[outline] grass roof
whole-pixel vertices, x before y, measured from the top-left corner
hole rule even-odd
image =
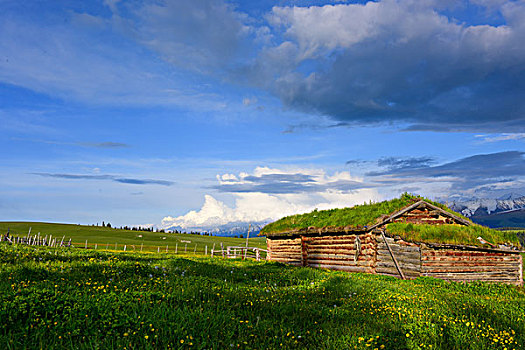
[[[287,232],[308,228],[341,227],[346,227],[350,226],[357,229],[375,224],[377,219],[385,215],[389,215],[405,207],[418,201],[423,200],[464,219],[469,220],[459,214],[454,212],[445,206],[420,196],[404,193],[399,198],[375,203],[370,203],[347,208],[326,210],[319,211],[315,210],[310,213],[288,216],[267,225],[261,230],[261,234],[268,235]]]
[[[320,211],[316,210],[310,213],[288,216],[267,225],[261,230],[260,234],[269,236],[292,234],[302,229],[341,228],[347,228],[364,229],[377,223],[379,218],[390,215],[414,203],[423,200],[471,223],[469,226],[449,225],[431,225],[400,223],[391,223],[386,226],[388,234],[400,236],[407,241],[432,243],[484,246],[476,237],[481,237],[492,244],[510,244],[516,246],[520,245],[516,234],[511,232],[505,232],[492,229],[474,223],[462,215],[453,211],[444,205],[416,195],[405,193],[398,198],[382,202],[359,205],[348,208],[325,210]]]
[[[397,222],[386,225],[386,231],[391,235],[397,235],[406,241],[417,242],[448,244],[482,246],[488,247],[476,238],[480,237],[492,244],[497,245],[503,244],[519,247],[520,243],[517,234],[511,231],[502,231],[496,230],[476,224],[465,226],[447,225],[446,228],[438,225],[416,224]]]

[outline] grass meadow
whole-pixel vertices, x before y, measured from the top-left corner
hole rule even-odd
[[[160,251],[166,252],[166,246],[169,252],[182,252],[186,249],[188,253],[192,253],[196,250],[197,255],[203,255],[208,247],[208,255],[214,245],[216,250],[220,249],[221,242],[225,246],[246,246],[246,239],[227,237],[205,236],[190,234],[178,234],[142,231],[123,230],[99,226],[30,222],[0,222],[0,233],[5,234],[9,228],[10,235],[26,237],[30,228],[32,236],[40,233],[40,237],[51,235],[59,241],[65,236],[65,243],[71,238],[74,246],[84,248],[87,239],[89,249],[95,249],[95,244],[98,250],[115,250],[122,251],[126,245],[126,251],[140,251],[141,247],[143,251],[155,252]],[[251,237],[248,246],[266,249],[266,241],[264,237]]]
[[[105,252],[92,250],[8,245],[3,242],[0,246],[0,346],[6,349],[293,349],[523,349],[525,342],[525,293],[523,288],[507,285],[480,283],[461,284],[426,278],[404,281],[390,277],[285,266],[278,263],[153,253]]]

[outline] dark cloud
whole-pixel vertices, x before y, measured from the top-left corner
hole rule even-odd
[[[407,130],[521,132],[525,130],[525,28],[525,4],[521,2],[507,2],[495,11],[501,16],[504,25],[470,25],[454,19],[454,8],[445,14],[436,9],[437,2],[379,1],[364,4],[341,4],[334,6],[302,8],[274,8],[270,18],[275,30],[282,30],[288,40],[261,52],[259,61],[252,67],[251,76],[278,95],[287,107],[313,114],[330,117],[341,125],[366,125],[390,123]]]
[[[327,190],[331,190],[350,191],[364,188],[371,185],[356,181],[346,180],[336,180],[325,183],[321,183],[309,174],[266,174],[259,176],[245,176],[242,181],[234,180],[223,181],[222,184],[211,187],[222,192],[235,193],[249,193],[254,192],[272,194],[283,194],[323,192]]]
[[[383,171],[370,172],[366,175],[371,177],[374,182],[383,183],[402,183],[428,181],[428,182],[445,180],[452,182],[452,190],[464,191],[472,189],[476,187],[481,188],[493,188],[495,184],[512,183],[517,181],[525,176],[525,152],[517,151],[506,151],[497,153],[476,155],[460,159],[456,161],[434,166],[423,165],[418,167],[412,167],[390,168]]]
[[[174,182],[164,180],[146,179],[142,179],[124,178],[112,175],[90,175],[68,174],[46,173],[33,173],[31,174],[46,177],[79,180],[106,180],[120,183],[140,185],[156,184],[157,185],[170,186],[174,184]]]

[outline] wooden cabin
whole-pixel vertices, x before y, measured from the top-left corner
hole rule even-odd
[[[458,214],[447,210],[438,204],[418,197],[412,197],[409,204],[389,214],[379,214],[372,225],[348,224],[344,226],[300,227],[283,228],[283,224],[278,222],[262,231],[267,236],[268,259],[288,264],[355,272],[375,273],[403,278],[416,278],[420,276],[428,276],[453,281],[488,281],[522,285],[523,281],[522,257],[519,251],[513,244],[518,242],[513,242],[497,245],[486,242],[483,237],[474,237],[475,244],[470,240],[470,244],[452,244],[433,239],[422,239],[418,241],[403,237],[410,237],[410,232],[390,232],[391,224],[400,223],[409,230],[419,225],[429,225],[438,226],[438,232],[457,231],[473,231],[463,227],[475,226],[481,230],[492,231],[501,234],[497,231],[483,228]],[[311,213],[292,217],[287,221],[292,223],[311,220],[317,216]],[[320,217],[322,212],[317,212]]]

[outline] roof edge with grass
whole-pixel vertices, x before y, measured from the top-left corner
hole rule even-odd
[[[319,211],[315,210],[309,213],[293,215],[285,217],[267,225],[261,230],[260,234],[268,236],[298,233],[306,231],[331,231],[337,228],[344,228],[345,231],[358,230],[367,230],[371,227],[383,221],[383,219],[403,209],[420,201],[424,201],[444,211],[469,223],[472,223],[469,219],[453,211],[444,205],[430,200],[420,196],[407,193],[403,193],[399,198],[375,203],[372,202],[347,208],[324,210]]]

